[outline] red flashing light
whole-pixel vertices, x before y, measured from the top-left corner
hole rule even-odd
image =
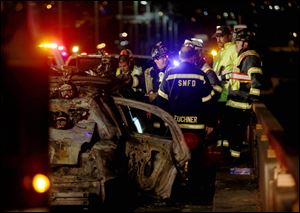
[[[60,51],[64,50],[64,46],[60,45],[59,47],[58,45],[58,50],[60,50]]]

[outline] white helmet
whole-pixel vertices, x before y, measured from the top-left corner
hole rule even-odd
[[[190,46],[196,49],[202,49],[203,47],[203,40],[198,38],[190,38],[192,39],[187,39],[185,40],[183,45],[186,46]]]

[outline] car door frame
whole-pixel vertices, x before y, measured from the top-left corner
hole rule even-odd
[[[134,108],[135,108],[149,112],[150,112],[159,117],[169,126],[172,137],[173,144],[172,145],[172,151],[174,154],[174,158],[176,161],[177,165],[174,165],[178,168],[181,168],[189,159],[190,161],[190,153],[189,149],[186,144],[185,141],[183,134],[180,128],[177,123],[174,119],[169,113],[157,106],[125,98],[121,97],[112,96],[113,99],[116,105],[128,106]],[[126,122],[126,118],[123,118],[124,122]]]

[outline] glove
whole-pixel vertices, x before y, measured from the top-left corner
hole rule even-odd
[[[218,79],[221,81],[228,81],[231,77],[232,73],[231,75],[232,71],[228,71],[224,70],[222,71],[220,76],[218,76]]]

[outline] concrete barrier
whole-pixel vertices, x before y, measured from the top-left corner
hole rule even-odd
[[[251,142],[256,144],[256,148],[253,150],[254,162],[256,162],[254,166],[257,174],[259,185],[260,196],[262,207],[262,211],[266,212],[275,211],[295,212],[299,211],[299,158],[294,156],[290,156],[282,146],[284,130],[277,120],[263,103],[255,103],[253,108],[255,113],[256,119],[255,123],[249,126],[252,138],[249,138]]]

